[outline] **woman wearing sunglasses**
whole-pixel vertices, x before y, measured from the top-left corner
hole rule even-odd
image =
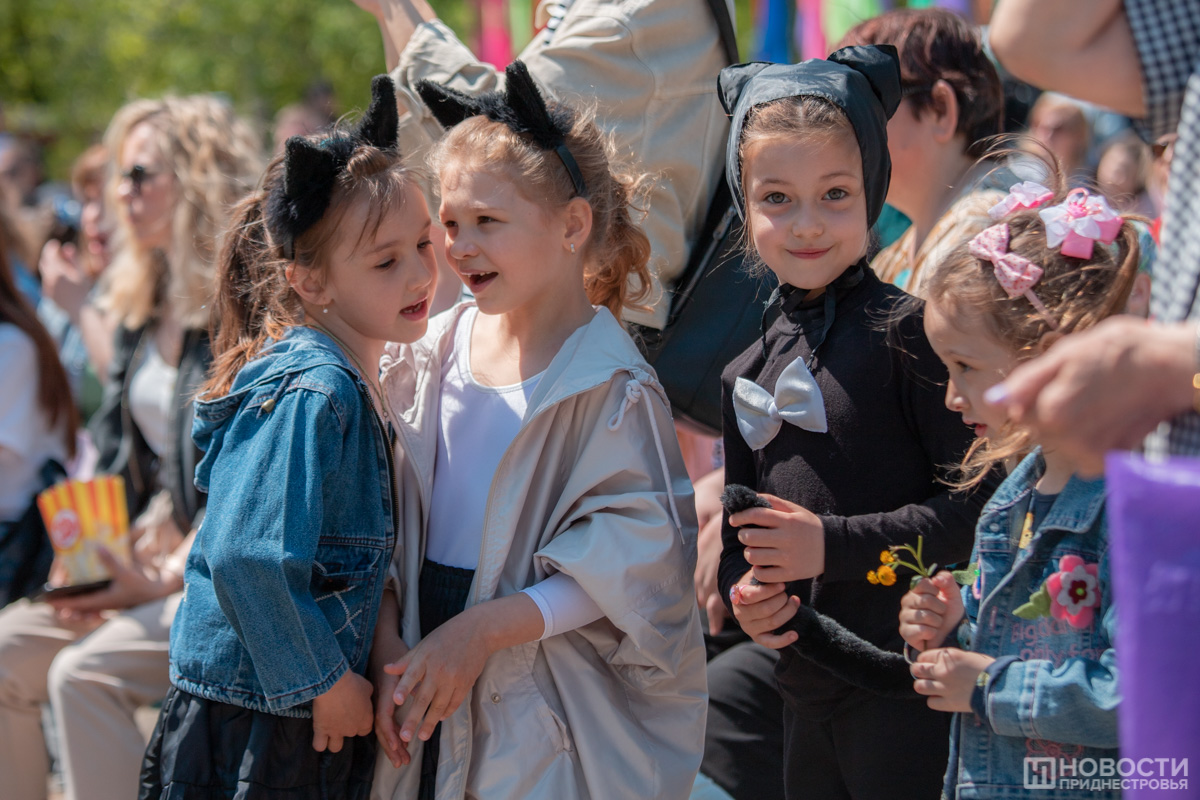
[[[168,689],[168,629],[181,595],[183,563],[205,504],[192,482],[197,453],[190,438],[192,396],[204,378],[210,358],[207,330],[215,247],[228,210],[255,183],[261,166],[257,138],[226,104],[208,96],[136,101],[119,110],[110,125],[105,141],[112,159],[108,192],[119,223],[101,306],[119,322],[102,403],[88,428],[100,453],[98,472],[123,475],[135,541],[133,566],[109,562],[113,580],[107,588],[78,596],[12,604],[0,616],[0,761],[7,799],[45,798],[48,766],[41,728],[41,704],[49,701],[54,716],[67,797],[134,797],[145,743],[133,719],[138,706],[159,701]]]

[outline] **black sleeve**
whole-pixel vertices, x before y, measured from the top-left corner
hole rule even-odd
[[[727,374],[722,376],[722,429],[725,460],[725,484],[741,484],[757,490],[757,477],[753,454],[739,432],[731,398],[732,385],[735,378]],[[718,575],[718,584],[723,601],[732,614],[732,608],[729,598],[729,590],[750,568],[744,557],[744,549],[737,537],[737,530],[728,523],[728,514],[722,510],[722,550]]]
[[[899,345],[894,351],[905,415],[938,482],[931,482],[929,498],[921,502],[909,504],[888,512],[845,517],[822,516],[825,533],[825,581],[864,580],[869,569],[878,565],[880,552],[892,545],[916,544],[922,536],[925,565],[935,563],[942,566],[966,560],[970,556],[977,519],[986,501],[998,484],[998,479],[990,480],[971,492],[952,491],[943,481],[958,467],[973,437],[958,413],[950,411],[944,404],[946,370],[925,339],[921,314],[916,312],[899,323]]]

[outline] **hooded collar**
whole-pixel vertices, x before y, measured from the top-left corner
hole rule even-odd
[[[741,138],[747,117],[754,107],[787,98],[810,96],[825,98],[844,112],[855,131],[862,159],[869,227],[877,221],[888,191],[891,167],[888,153],[886,128],[901,99],[900,72],[896,48],[890,45],[842,47],[827,59],[812,59],[796,64],[774,64],[766,62],[753,62],[727,67],[720,72],[719,92],[724,108],[731,117],[731,131],[728,139],[726,175],[740,216],[745,217],[745,199],[743,194],[739,155]]]
[[[579,328],[568,337],[543,374],[527,406],[526,421],[554,404],[608,382],[616,373],[625,372],[647,387],[651,387],[667,402],[665,392],[642,355],[621,325],[606,308],[599,307],[589,322]],[[440,369],[448,350],[453,347],[454,332],[464,312],[475,304],[467,301],[433,318],[425,337],[413,344],[388,343],[382,360],[383,384],[395,412],[412,423],[419,386],[429,379],[440,381]]]

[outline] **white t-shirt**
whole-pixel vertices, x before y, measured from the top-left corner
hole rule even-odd
[[[495,387],[477,383],[470,370],[470,339],[478,309],[470,309],[461,316],[455,334],[454,347],[450,349],[443,364],[443,379],[440,390],[440,419],[425,558],[443,565],[467,569],[477,568],[489,493],[493,478],[510,444],[519,432],[529,401],[544,372],[515,385]],[[602,617],[602,611],[568,575],[557,573],[538,585],[525,590],[542,612],[546,630],[541,638],[574,629]]]
[[[22,515],[40,488],[40,469],[47,459],[54,458],[65,466],[67,462],[67,449],[62,430],[50,428],[48,414],[38,403],[39,379],[36,349],[32,340],[18,327],[10,323],[0,323],[0,375],[4,376],[4,387],[0,394],[0,521],[13,521]]]
[[[165,450],[170,433],[169,428],[171,403],[175,400],[175,387],[178,370],[165,362],[150,335],[148,345],[143,349],[144,355],[140,363],[136,367],[130,382],[129,395],[129,408],[131,416],[146,443],[155,454],[161,456]]]

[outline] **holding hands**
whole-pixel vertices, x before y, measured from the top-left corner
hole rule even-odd
[[[754,582],[752,570],[730,589],[731,601],[735,617],[742,628],[754,641],[770,649],[780,649],[797,641],[799,635],[792,630],[779,635],[772,632],[794,617],[800,605],[800,597],[786,595],[786,585],[782,583],[765,584]]]

